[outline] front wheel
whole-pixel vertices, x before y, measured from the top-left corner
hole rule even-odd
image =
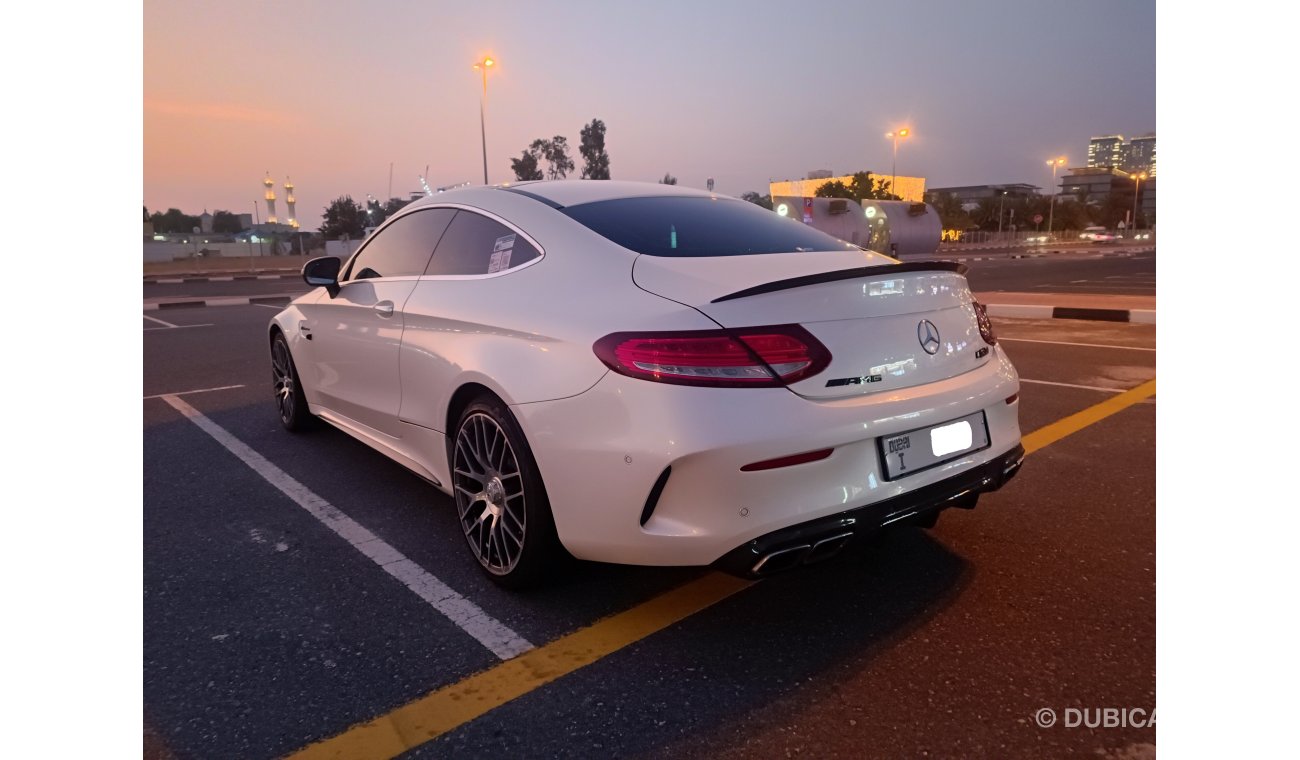
[[[289,431],[300,432],[310,428],[315,419],[310,413],[292,357],[284,335],[277,331],[272,340],[271,354],[273,389],[278,414],[283,426]]]
[[[468,406],[460,417],[453,445],[453,486],[461,528],[471,551],[483,569],[500,585],[516,589],[534,586],[544,580],[562,554],[545,490],[535,460],[518,424],[504,403],[494,397],[481,396]]]

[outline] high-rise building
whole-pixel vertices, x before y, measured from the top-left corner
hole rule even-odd
[[[1087,168],[1103,168],[1107,167],[1122,168],[1126,163],[1124,139],[1123,135],[1109,135],[1111,136],[1092,137],[1089,144],[1087,164]]]
[[[1153,133],[1145,136],[1134,138],[1130,141],[1127,147],[1127,160],[1124,167],[1127,172],[1134,173],[1146,172],[1150,177],[1156,176],[1156,137]]]

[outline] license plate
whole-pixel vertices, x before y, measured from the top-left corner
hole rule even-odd
[[[983,410],[961,418],[933,426],[881,438],[879,442],[886,480],[894,480],[944,463],[990,446],[985,416]]]

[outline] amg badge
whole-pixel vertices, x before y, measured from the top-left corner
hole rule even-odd
[[[827,381],[826,387],[835,387],[849,385],[871,383],[880,382],[882,379],[882,375],[871,375],[867,376],[834,379]]]

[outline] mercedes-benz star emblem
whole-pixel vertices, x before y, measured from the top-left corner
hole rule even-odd
[[[941,344],[938,330],[933,323],[928,320],[922,320],[918,325],[917,333],[919,341],[925,353],[933,355],[939,350]]]

